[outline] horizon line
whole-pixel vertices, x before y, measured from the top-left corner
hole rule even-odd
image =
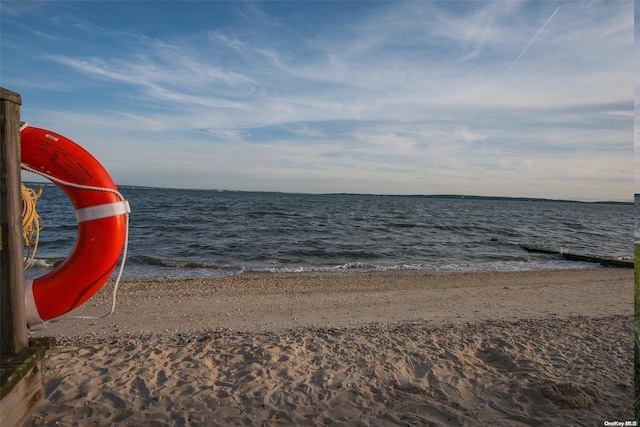
[[[507,199],[527,201],[546,201],[580,203],[605,203],[634,204],[634,198],[640,196],[640,193],[635,193],[631,199],[616,200],[598,199],[584,199],[556,198],[533,196],[512,196],[490,195],[457,194],[451,193],[436,193],[426,194],[416,193],[410,194],[376,193],[340,192],[314,192],[292,191],[268,190],[243,190],[216,188],[197,188],[175,187],[167,187],[133,184],[117,184],[116,187],[130,187],[167,190],[205,191],[220,192],[270,193],[291,194],[322,195],[368,196],[377,197],[413,197],[417,198],[421,197],[425,198],[488,199],[498,200],[499,199]],[[50,181],[33,181],[29,180],[24,183],[43,184],[57,186],[56,184]]]

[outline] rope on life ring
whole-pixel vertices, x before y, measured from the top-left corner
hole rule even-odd
[[[62,318],[49,320],[49,322],[57,322],[64,319],[85,320],[99,320],[110,316],[114,313],[117,300],[117,292],[123,273],[127,255],[128,249],[129,221],[129,212],[125,212],[125,236],[123,245],[121,262],[118,273],[113,286],[111,306],[109,311],[102,315],[96,316],[66,316]],[[128,203],[121,193],[108,188],[81,185],[59,179],[53,176],[34,169],[25,164],[22,164],[22,169],[39,175],[46,178],[55,183],[81,189],[96,191],[110,192],[116,194],[128,207]]]
[[[24,245],[28,250],[23,262],[25,271],[31,265],[35,257],[39,240],[39,234],[43,224],[42,218],[36,213],[36,202],[42,194],[42,187],[40,186],[37,192],[21,183],[22,215],[22,227],[23,241]]]
[[[120,269],[114,283],[111,310],[102,316],[70,316],[65,318],[95,320],[110,316],[115,310],[117,290],[123,273],[128,248],[129,218],[130,206],[102,165],[88,152],[68,138],[47,130],[30,127],[26,123],[21,126],[21,137],[22,169],[42,176],[53,182],[68,196],[74,207],[78,226],[78,236],[70,255],[52,271],[41,277],[26,281],[25,298],[28,326],[33,329],[43,326],[46,321],[54,320],[81,305],[102,287],[116,267],[121,256]]]

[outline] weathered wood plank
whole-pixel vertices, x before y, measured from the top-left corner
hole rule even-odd
[[[45,351],[44,347],[31,347],[25,349],[19,353],[14,355],[3,355],[0,359],[0,399],[4,399],[11,392],[12,388],[32,370],[38,364],[40,360],[44,358]]]
[[[0,92],[0,354],[16,354],[28,346],[24,297],[23,250],[21,218],[20,173],[20,111],[21,99],[20,95],[2,88]]]
[[[44,371],[44,359],[45,349],[41,347],[33,347],[25,349],[17,355],[3,355],[0,365],[0,374],[2,378],[0,390],[0,425],[6,427],[23,426],[31,416],[33,409],[44,397],[45,384]]]
[[[54,348],[56,345],[56,339],[53,337],[33,337],[29,339],[29,346],[32,347],[41,347],[45,349],[46,350]]]

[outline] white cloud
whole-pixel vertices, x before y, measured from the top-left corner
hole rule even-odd
[[[597,184],[581,186],[584,181],[616,182],[618,199],[628,190],[625,179],[630,151],[630,87],[633,83],[630,4],[624,3],[473,2],[469,3],[398,2],[359,4],[358,12],[339,22],[319,15],[306,27],[288,16],[273,16],[271,3],[200,5],[204,7],[231,7],[241,20],[218,26],[197,27],[180,33],[140,34],[121,28],[107,28],[96,19],[76,17],[74,46],[85,36],[99,35],[121,49],[60,49],[66,34],[53,28],[47,33],[30,35],[53,44],[29,54],[61,79],[55,82],[42,80],[42,74],[10,76],[8,80],[29,91],[26,81],[41,82],[40,88],[63,88],[71,101],[55,107],[25,105],[24,110],[53,128],[71,131],[107,158],[117,173],[131,182],[144,177],[144,167],[131,167],[153,162],[154,173],[160,168],[174,171],[172,181],[190,187],[209,176],[250,189],[253,182],[278,183],[278,190],[302,191],[312,181],[327,191],[366,191],[363,187],[413,193],[440,186],[446,192],[491,193],[509,181],[508,195],[517,195],[517,188],[533,191],[535,181],[555,185],[568,197],[585,197],[596,189],[604,196],[611,193]],[[559,11],[503,79],[504,73],[559,5]],[[295,9],[300,17],[312,10],[333,10],[332,5],[304,4]],[[113,144],[128,154],[122,163],[100,144]],[[88,103],[85,91],[97,92],[96,104]],[[37,28],[26,20],[25,29]]]

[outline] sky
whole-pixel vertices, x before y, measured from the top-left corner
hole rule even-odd
[[[634,44],[635,48],[634,53],[634,104],[640,106],[640,75],[637,74],[640,72],[640,1],[635,1],[634,28]],[[634,174],[634,194],[640,194],[640,108],[634,109]]]
[[[0,85],[22,95],[21,120],[66,136],[90,151],[105,167],[118,185],[316,193],[445,194],[558,198],[580,200],[631,200],[640,189],[634,135],[634,65],[639,60],[634,45],[634,3],[630,1],[390,1],[324,2],[252,1],[101,1],[40,2],[3,0],[0,4]]]

